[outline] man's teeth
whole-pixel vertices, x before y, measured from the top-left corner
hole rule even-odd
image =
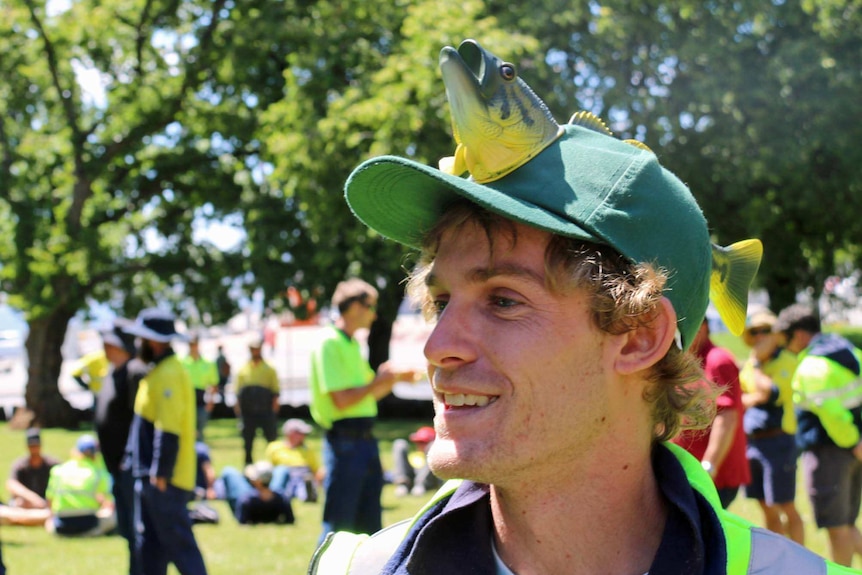
[[[455,407],[466,406],[473,406],[482,407],[486,405],[490,402],[491,398],[487,396],[474,395],[468,394],[444,394],[444,401],[446,405]]]

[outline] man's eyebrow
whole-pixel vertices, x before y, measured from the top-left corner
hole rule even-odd
[[[476,267],[469,271],[467,275],[468,280],[472,283],[478,283],[487,281],[493,278],[502,276],[525,280],[540,285],[545,285],[546,281],[544,275],[531,268],[516,264],[508,263],[504,263],[493,267]],[[439,283],[437,276],[432,271],[426,275],[424,283],[428,288],[437,286]]]

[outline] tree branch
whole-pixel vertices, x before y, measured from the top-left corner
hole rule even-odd
[[[74,238],[80,229],[82,211],[84,204],[92,192],[89,180],[86,176],[84,156],[84,146],[86,138],[79,125],[78,111],[75,106],[74,95],[77,91],[73,82],[66,90],[62,84],[56,51],[42,24],[32,0],[25,0],[32,21],[43,41],[45,53],[53,85],[59,96],[67,123],[72,133],[72,152],[76,176],[71,205],[66,217],[67,231]]]
[[[200,85],[199,72],[209,67],[209,59],[204,57],[207,53],[213,41],[213,36],[216,28],[220,22],[218,15],[226,4],[226,0],[218,0],[212,4],[212,17],[200,36],[199,43],[195,50],[199,55],[194,59],[194,63],[186,68],[181,87],[175,96],[167,100],[160,108],[163,112],[157,121],[150,123],[144,122],[133,129],[123,138],[108,146],[100,161],[109,162],[120,154],[134,142],[140,141],[142,136],[157,129],[162,129],[175,120],[177,115],[181,110],[187,94]]]

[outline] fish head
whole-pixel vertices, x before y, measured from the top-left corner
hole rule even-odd
[[[459,175],[468,170],[475,181],[483,183],[499,179],[526,163],[562,135],[563,129],[555,120],[546,105],[519,76],[514,65],[502,60],[483,48],[475,40],[466,40],[458,48],[444,47],[440,52],[439,63],[451,112],[453,132],[457,146],[454,158],[441,161],[441,169]]]

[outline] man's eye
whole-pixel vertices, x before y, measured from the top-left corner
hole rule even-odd
[[[436,315],[440,315],[445,308],[447,304],[447,300],[436,299],[431,302],[431,306],[433,311]]]
[[[517,305],[517,302],[511,299],[504,297],[497,296],[491,298],[491,302],[493,306],[501,308],[508,308]]]

